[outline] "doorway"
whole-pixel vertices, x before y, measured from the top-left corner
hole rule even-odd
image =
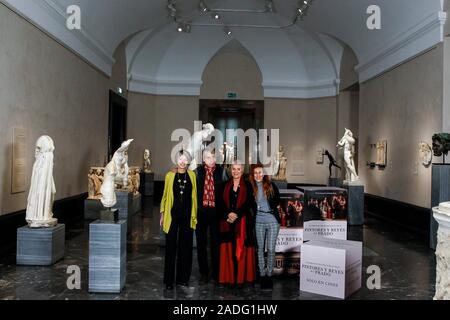
[[[199,119],[204,123],[210,123],[221,132],[226,142],[231,144],[236,147],[236,142],[235,137],[229,137],[225,134],[227,129],[241,129],[245,131],[249,129],[255,129],[258,133],[259,130],[264,128],[264,101],[260,100],[214,100],[200,99],[200,114]],[[246,164],[246,169],[248,169],[249,150],[250,146],[246,142],[245,153],[245,158],[240,160],[245,160]]]
[[[126,140],[127,126],[127,107],[128,103],[126,99],[114,92],[110,90],[109,95],[109,118],[108,141],[108,161],[110,161],[115,151],[121,146],[122,142]]]

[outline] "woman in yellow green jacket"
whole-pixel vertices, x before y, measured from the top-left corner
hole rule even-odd
[[[176,284],[182,286],[188,286],[189,279],[191,274],[192,265],[193,235],[197,222],[197,200],[196,179],[195,172],[186,169],[191,159],[190,153],[181,151],[176,156],[177,167],[176,171],[167,173],[165,180],[164,192],[161,203],[160,210],[160,225],[166,235],[165,260],[164,273],[164,283],[167,290],[172,290],[175,279]]]

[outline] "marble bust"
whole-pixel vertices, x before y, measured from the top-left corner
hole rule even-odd
[[[53,175],[53,162],[54,156],[53,152],[55,148],[53,140],[48,136],[42,136],[36,141],[35,156],[35,161],[33,168],[30,188],[28,198],[26,214],[26,220],[30,228],[43,228],[57,226],[57,219],[53,218],[53,214],[52,212],[54,199],[56,191]]]
[[[115,184],[116,178],[120,180],[124,188],[128,185],[128,174],[129,170],[128,163],[128,149],[133,139],[131,139],[122,143],[121,147],[115,152],[111,160],[105,168],[104,174],[104,178],[102,186],[100,191],[102,195],[100,199],[104,207],[111,208],[115,205],[117,201],[115,193]]]

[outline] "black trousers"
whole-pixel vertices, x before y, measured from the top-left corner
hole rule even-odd
[[[192,268],[193,235],[193,231],[190,226],[190,217],[184,218],[176,218],[172,219],[171,226],[168,234],[166,234],[165,260],[164,273],[164,284],[169,285],[173,285],[176,273],[176,282],[177,284],[189,282]]]
[[[214,280],[218,280],[220,258],[219,235],[220,237],[219,228],[219,221],[216,209],[214,208],[199,208],[197,214],[196,238],[197,242],[197,253],[199,269],[201,275],[209,275],[210,271],[211,271],[211,275]],[[207,253],[207,246],[208,230],[209,228],[210,242],[211,264],[211,270],[209,267]]]

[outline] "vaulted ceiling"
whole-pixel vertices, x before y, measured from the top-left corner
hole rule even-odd
[[[276,13],[259,14],[240,12],[224,12],[220,21],[215,21],[211,16],[198,10],[199,0],[180,0],[174,1],[181,20],[188,20],[194,23],[190,34],[177,32],[177,25],[167,14],[167,0],[0,0],[27,18],[107,74],[111,72],[114,50],[127,38],[127,63],[131,90],[163,94],[198,94],[204,69],[212,57],[232,39],[237,40],[254,58],[261,70],[265,96],[296,97],[303,98],[335,95],[339,89],[340,65],[345,44],[352,48],[359,62],[357,69],[360,81],[365,81],[435,45],[442,41],[446,15],[443,11],[443,0],[314,0],[308,16],[291,27],[280,29],[275,26],[288,25],[293,19],[299,0],[274,0]],[[251,10],[264,8],[266,0],[205,0],[209,8]],[[82,13],[82,31],[69,31],[66,27],[66,7],[74,4],[79,5]],[[380,7],[382,28],[378,30],[369,30],[366,25],[368,6],[375,4]],[[242,26],[231,27],[233,35],[226,35],[220,27],[223,23]],[[254,25],[248,28],[241,25]],[[206,26],[194,26],[201,23]],[[261,28],[271,26],[275,28]]]

